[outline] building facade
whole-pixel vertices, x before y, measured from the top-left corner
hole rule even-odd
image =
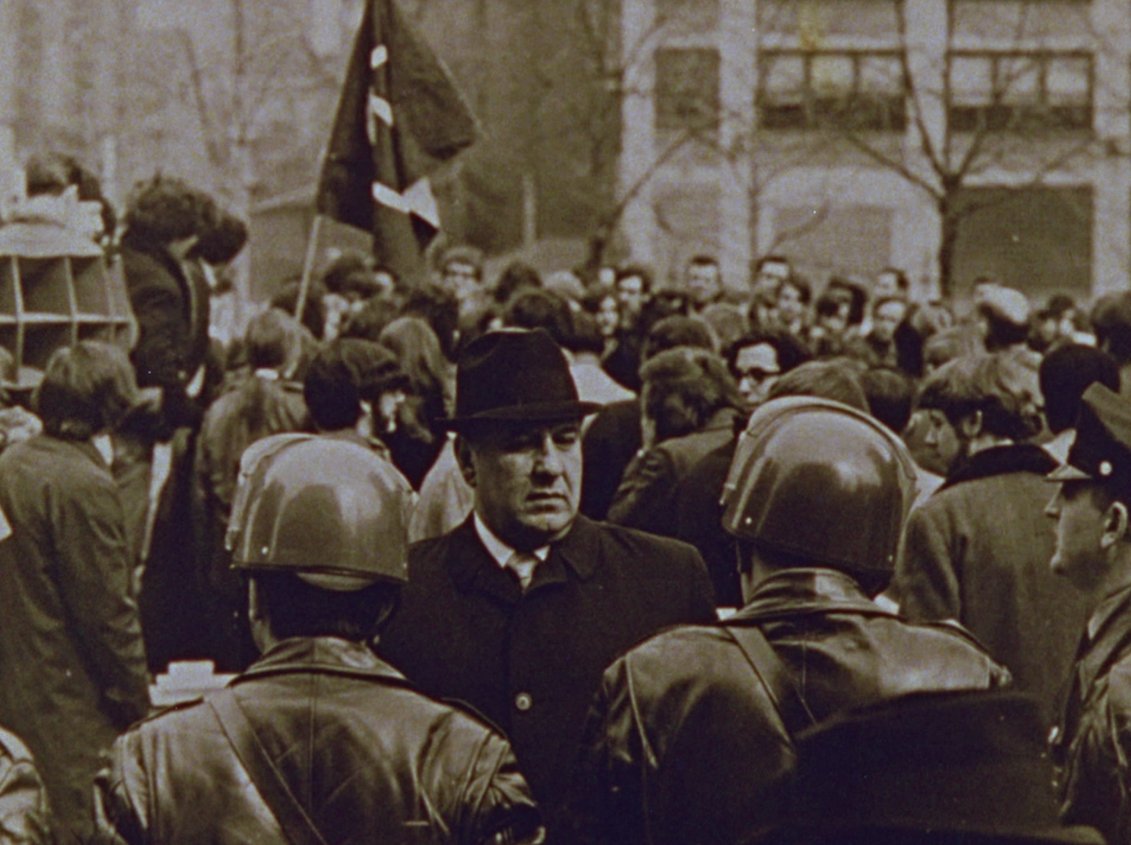
[[[961,295],[980,275],[991,275],[1039,296],[1059,289],[1083,297],[1127,286],[1131,275],[1131,4],[1116,0],[623,0],[622,55],[639,59],[626,64],[619,193],[631,197],[620,224],[634,256],[670,273],[697,251],[718,254],[731,285],[741,287],[758,255],[785,253],[820,285],[831,273],[870,276],[889,264],[906,270],[921,291]]]

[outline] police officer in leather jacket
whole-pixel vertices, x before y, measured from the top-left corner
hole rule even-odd
[[[868,415],[840,403],[809,397],[787,397],[769,402],[756,411],[738,445],[725,491],[724,527],[737,538],[744,607],[723,624],[672,628],[637,646],[608,668],[590,712],[583,749],[568,803],[572,837],[584,842],[661,845],[743,842],[774,821],[782,787],[795,764],[794,734],[841,713],[912,692],[993,689],[1007,682],[1008,674],[958,625],[912,625],[871,600],[889,581],[903,520],[914,498],[914,469],[907,451],[893,434]]]
[[[318,845],[343,842],[510,843],[537,842],[543,837],[538,813],[507,741],[475,716],[425,697],[371,650],[370,643],[391,615],[406,577],[407,520],[411,489],[392,465],[355,443],[303,435],[280,435],[258,442],[245,453],[229,536],[235,566],[249,574],[249,617],[262,657],[226,688],[137,724],[114,744],[110,769],[101,774],[95,789],[99,831],[108,841],[130,843],[280,843]]]

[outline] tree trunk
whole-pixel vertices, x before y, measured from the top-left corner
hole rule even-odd
[[[937,256],[937,264],[939,275],[940,296],[945,301],[950,299],[955,293],[954,287],[955,281],[953,277],[955,254],[958,241],[960,217],[949,198],[945,197],[938,202],[941,225],[940,241]]]

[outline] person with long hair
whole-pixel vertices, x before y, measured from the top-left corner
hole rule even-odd
[[[451,365],[444,356],[438,338],[426,321],[416,317],[402,317],[390,323],[380,335],[380,343],[395,355],[406,378],[409,390],[388,416],[385,433],[378,432],[393,453],[394,461],[415,488],[419,489],[424,477],[435,461],[445,442],[444,424],[453,401],[454,384]]]

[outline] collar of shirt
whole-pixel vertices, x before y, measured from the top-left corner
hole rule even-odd
[[[505,569],[508,562],[516,550],[498,538],[482,520],[478,513],[474,513],[474,526],[481,542],[486,550],[501,568]],[[549,554],[550,548],[548,544],[530,552],[541,562],[544,562]]]

